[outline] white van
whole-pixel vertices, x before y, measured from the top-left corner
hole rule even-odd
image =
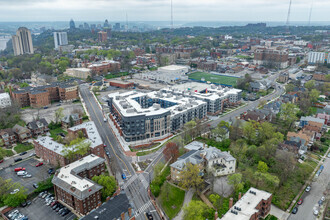
[[[25,171],[21,171],[17,172],[17,174],[18,176],[22,176],[27,175],[27,172]]]

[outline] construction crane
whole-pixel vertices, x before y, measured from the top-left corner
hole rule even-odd
[[[289,26],[290,17],[291,9],[292,0],[290,0],[288,12],[287,17],[286,26]]]

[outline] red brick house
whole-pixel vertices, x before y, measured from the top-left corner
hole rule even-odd
[[[15,134],[11,128],[6,129],[0,130],[0,139],[2,139],[3,145],[3,146],[8,147],[17,142],[17,138]]]
[[[30,121],[27,125],[27,128],[31,131],[33,136],[35,137],[41,135],[46,134],[49,130],[47,121],[43,118],[39,120],[35,120],[31,122]]]
[[[26,141],[32,137],[32,134],[30,130],[29,129],[16,124],[13,128],[14,129],[12,129],[15,135],[16,135],[19,142],[23,142]]]

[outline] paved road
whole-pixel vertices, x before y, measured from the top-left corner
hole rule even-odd
[[[116,177],[119,183],[126,192],[129,198],[130,202],[134,204],[136,212],[136,219],[145,219],[144,212],[148,212],[152,211],[154,219],[160,219],[157,213],[158,212],[154,212],[155,209],[150,200],[147,193],[148,181],[148,174],[136,174],[131,164],[127,158],[123,153],[122,149],[114,135],[108,123],[103,121],[104,117],[103,113],[99,107],[99,106],[86,85],[81,85],[80,88],[81,95],[86,105],[88,111],[91,117],[90,119],[94,121],[99,133],[107,147],[106,149],[110,152],[111,156],[111,160],[116,163]],[[127,176],[127,180],[123,181],[121,177],[122,172]]]
[[[324,165],[324,169],[316,181],[311,184],[311,191],[309,192],[304,192],[303,197],[302,195],[303,200],[303,204],[299,206],[298,207],[298,213],[296,214],[291,214],[289,218],[287,219],[292,220],[313,220],[317,218],[313,214],[313,208],[318,202],[323,195],[324,190],[325,191],[330,179],[330,158],[326,158],[326,159],[323,165]]]
[[[3,163],[0,163],[0,169],[6,168],[10,166],[11,165],[15,164],[14,159],[17,158],[22,158],[23,160],[29,157],[31,153],[35,153],[35,150],[34,149],[32,150],[27,151],[27,154],[21,156],[18,154],[15,155],[11,157],[5,158]]]

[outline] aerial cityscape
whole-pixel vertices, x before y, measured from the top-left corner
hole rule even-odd
[[[124,0],[120,1],[100,0],[57,0],[51,1],[28,0],[24,1],[0,1],[0,220],[96,220],[173,220],[317,220],[330,219],[330,23],[329,18],[330,2],[321,0],[235,1],[215,0]]]

